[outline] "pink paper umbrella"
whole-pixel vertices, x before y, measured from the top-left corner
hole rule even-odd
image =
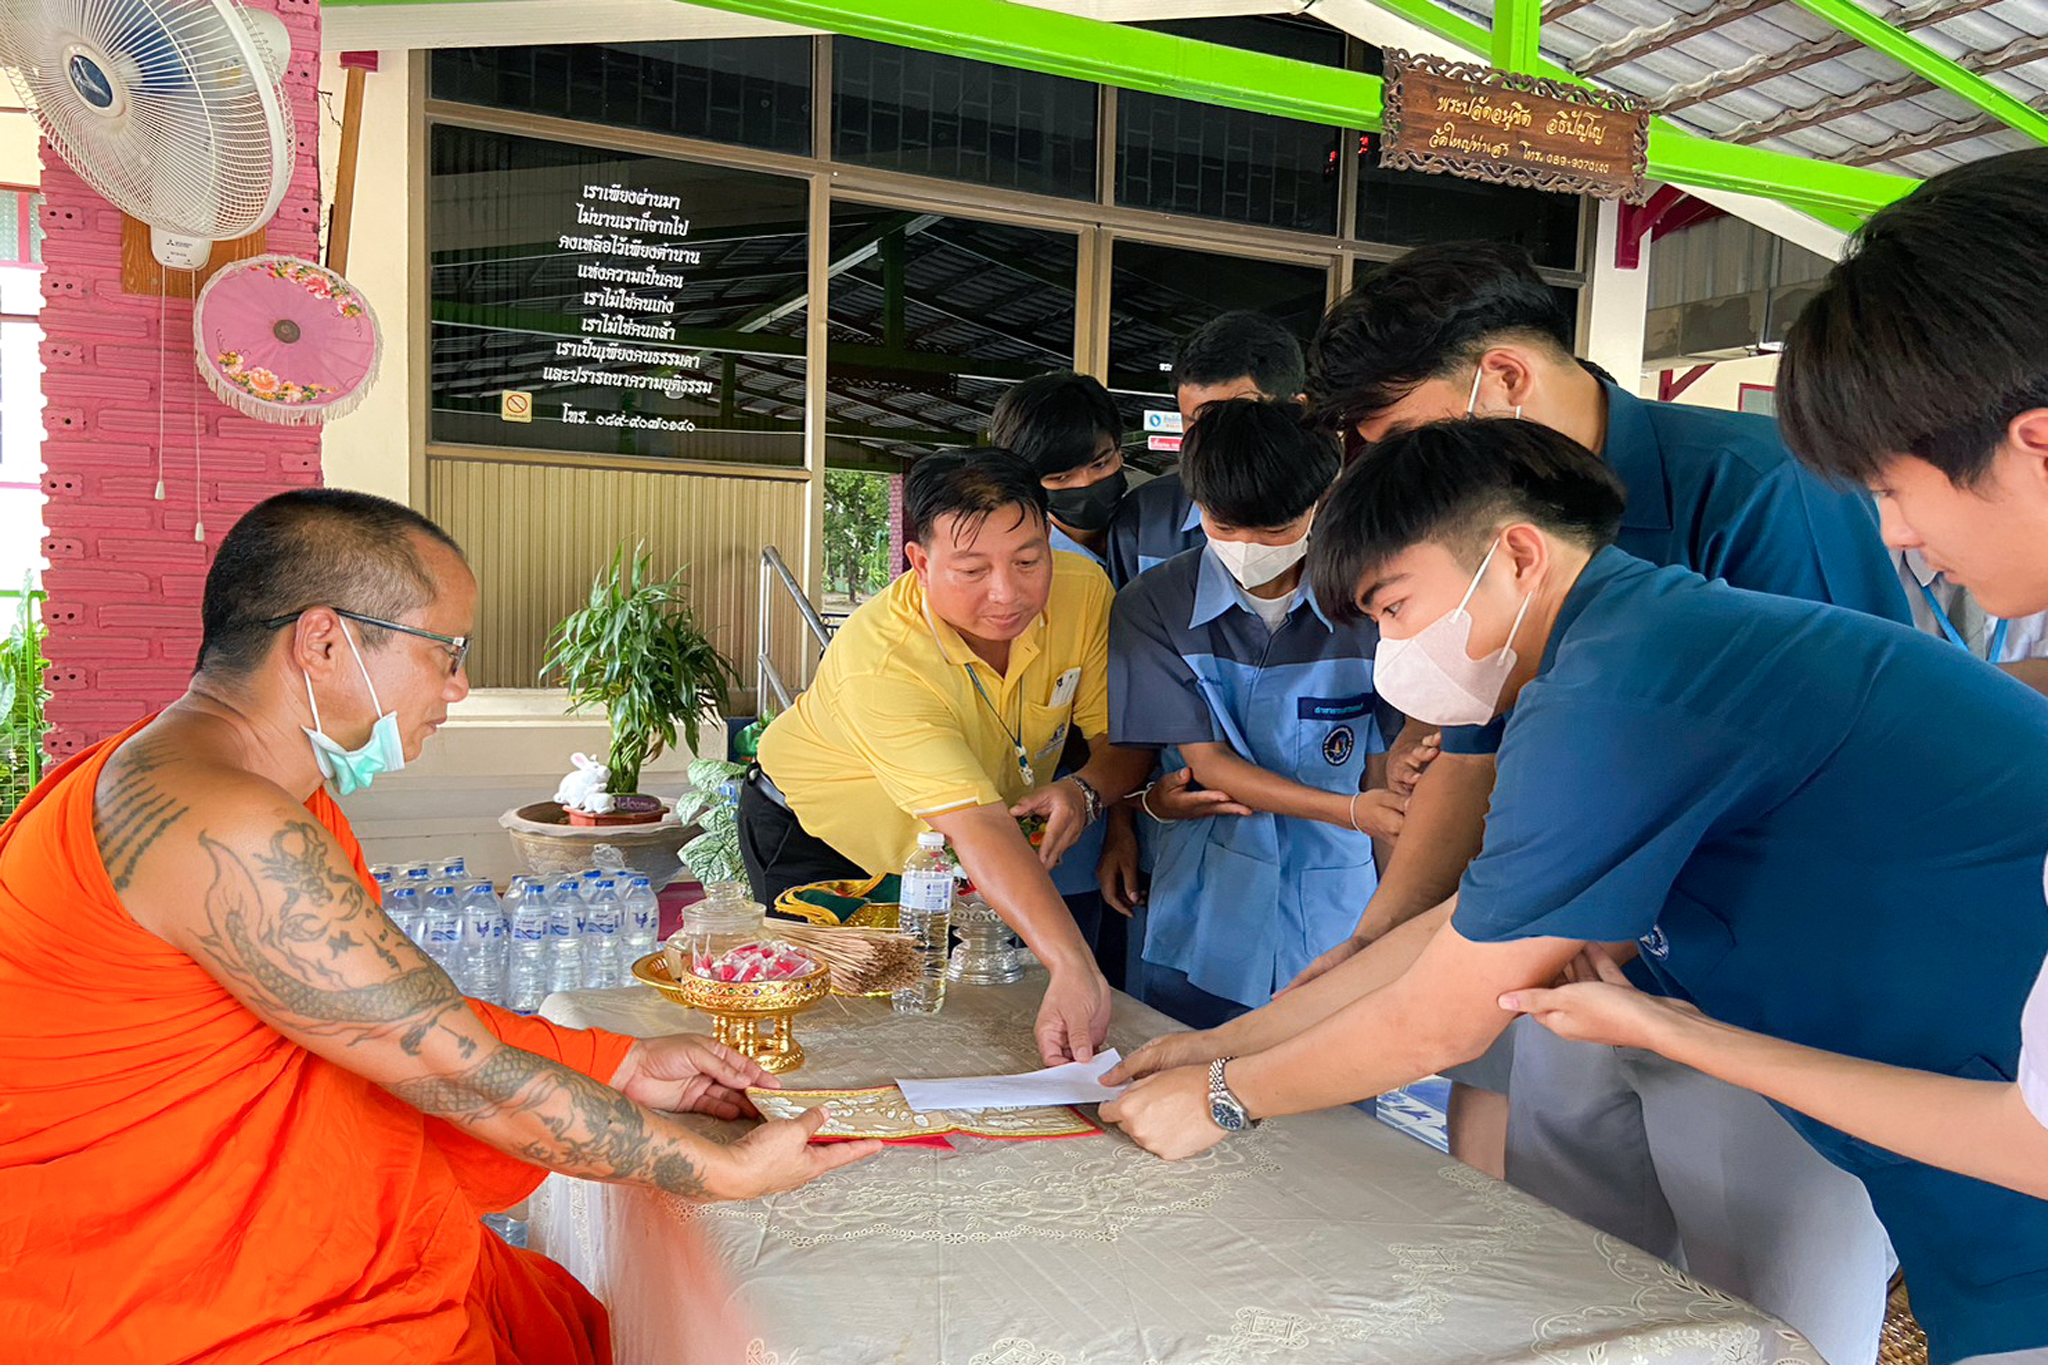
[[[194,311],[196,362],[219,400],[254,418],[286,425],[316,424],[352,411],[376,379],[382,340],[375,317],[361,293],[337,274],[309,261],[268,253],[231,264],[214,275],[199,296]]]

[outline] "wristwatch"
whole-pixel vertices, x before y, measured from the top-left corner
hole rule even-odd
[[[1209,1071],[1209,1093],[1210,1115],[1213,1121],[1227,1133],[1233,1134],[1257,1127],[1260,1121],[1249,1116],[1243,1104],[1228,1087],[1224,1075],[1226,1064],[1234,1058],[1224,1057],[1212,1061]]]

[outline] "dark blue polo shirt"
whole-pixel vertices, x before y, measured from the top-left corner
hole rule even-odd
[[[1799,464],[1783,443],[1772,418],[1643,400],[1611,384],[1602,384],[1607,398],[1607,432],[1601,456],[1625,485],[1628,499],[1617,547],[1652,564],[1676,566],[1753,591],[1839,606],[1910,624],[1909,606],[1867,494],[1829,484]],[[1499,724],[1444,729],[1444,749],[1456,753],[1485,754],[1499,747]]]
[[[2048,947],[2040,871],[2048,836],[2048,700],[1942,640],[1871,616],[1733,588],[1606,549],[1593,560],[1566,597],[1538,670],[1507,717],[1482,852],[1465,873],[1453,924],[1467,938],[1490,942],[1541,936],[1643,943],[1642,961],[1662,988],[1733,1024],[1818,1048],[1958,1077],[2015,1078],[2023,1006]],[[1885,1153],[1794,1113],[1787,1116],[1816,1149],[1863,1180],[1894,1242],[1937,1361],[2048,1344],[2048,1203]]]

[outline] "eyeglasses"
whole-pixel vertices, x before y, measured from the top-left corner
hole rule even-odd
[[[434,641],[447,647],[450,658],[449,676],[453,676],[464,669],[473,636],[451,636],[338,608],[329,608],[339,616],[362,624]],[[275,629],[296,622],[305,612],[314,608],[308,607],[291,614],[266,620],[260,623],[266,629]]]

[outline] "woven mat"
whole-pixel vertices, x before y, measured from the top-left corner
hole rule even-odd
[[[1927,1365],[1928,1355],[1927,1338],[1911,1312],[1904,1282],[1900,1280],[1893,1285],[1890,1295],[1887,1314],[1880,1338],[1879,1365]]]

